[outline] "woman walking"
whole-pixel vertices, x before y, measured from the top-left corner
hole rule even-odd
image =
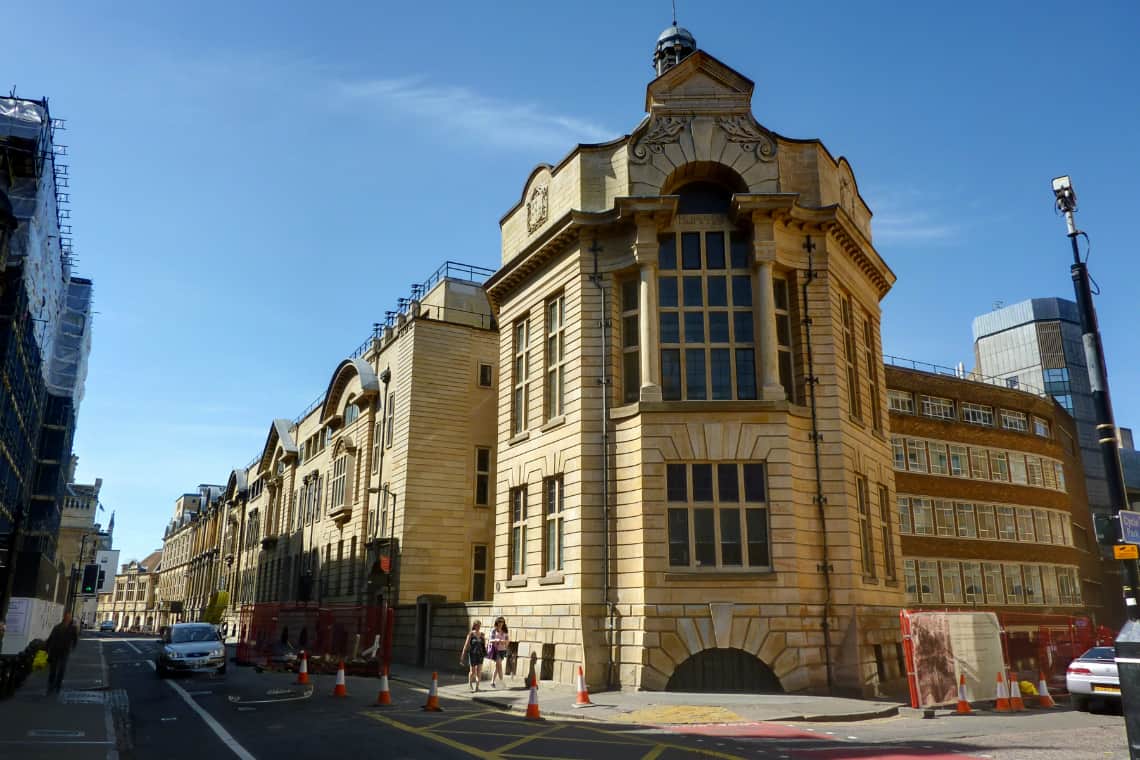
[[[507,656],[509,647],[509,637],[508,628],[504,618],[500,616],[495,621],[491,636],[491,649],[490,654],[494,662],[494,672],[492,678],[492,688],[496,688],[496,681],[501,688],[504,680],[503,667],[503,662]]]
[[[480,673],[483,661],[486,655],[486,642],[483,634],[480,629],[481,623],[477,619],[473,624],[460,654],[460,662],[469,665],[469,686],[472,692],[477,692],[479,688]]]

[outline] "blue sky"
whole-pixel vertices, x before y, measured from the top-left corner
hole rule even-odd
[[[445,259],[497,266],[498,223],[536,162],[557,162],[575,142],[604,140],[629,132],[641,119],[653,42],[670,20],[669,2],[487,3],[326,3],[25,3],[6,8],[0,84],[27,97],[50,96],[54,116],[68,119],[74,229],[81,274],[95,278],[98,314],[87,387],[75,444],[81,479],[104,478],[103,503],[117,511],[116,542],[125,561],[158,547],[176,496],[204,482],[219,482],[258,453],[273,417],[293,417],[324,389],[335,364],[367,336],[371,324]],[[947,365],[972,362],[970,319],[995,303],[1049,295],[1072,297],[1068,242],[1051,206],[1050,178],[1069,172],[1080,196],[1079,224],[1092,236],[1091,271],[1104,290],[1098,301],[1119,423],[1140,427],[1135,297],[1140,268],[1132,249],[1140,123],[1136,40],[1140,17],[1136,2],[774,3],[680,1],[679,18],[705,49],[756,82],[754,113],[762,125],[789,137],[820,137],[834,154],[847,156],[872,211],[876,246],[899,277],[884,305],[884,352]]]

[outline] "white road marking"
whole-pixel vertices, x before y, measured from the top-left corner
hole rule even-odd
[[[105,734],[111,747],[106,756],[107,760],[119,760],[117,745],[117,736],[113,718],[111,700],[104,700],[104,724]],[[104,641],[98,641],[102,682],[110,688],[111,684],[109,670],[105,654]]]
[[[129,641],[124,642],[127,646],[131,648],[136,654],[142,655],[144,653],[136,647],[135,647],[133,643]]]
[[[167,684],[178,693],[190,708],[196,712],[230,750],[242,760],[257,760],[254,756],[250,753],[211,715],[205,710],[179,685],[171,680],[166,680]],[[152,668],[157,669],[154,661],[147,661]]]

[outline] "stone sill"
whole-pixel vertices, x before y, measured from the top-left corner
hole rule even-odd
[[[734,580],[760,580],[768,582],[776,582],[780,578],[776,571],[735,571],[719,569],[711,569],[706,571],[695,570],[676,572],[666,572],[664,578],[665,582],[677,582],[692,581],[705,582],[711,580],[719,581]]]
[[[656,413],[698,412],[703,413],[736,412],[785,412],[798,416],[808,417],[809,407],[782,399],[780,400],[740,400],[648,401],[634,402],[611,408],[610,414],[611,421],[636,416],[643,412]]]
[[[519,577],[508,579],[503,582],[504,588],[526,588],[528,580],[526,576],[519,576]]]
[[[507,441],[508,445],[514,445],[521,442],[525,441],[529,439],[530,435],[529,431],[525,431],[514,436]]]
[[[562,425],[565,423],[565,415],[559,415],[549,420],[540,428],[540,432],[545,432]]]
[[[554,572],[541,577],[538,580],[538,584],[541,586],[557,585],[565,583],[565,577],[563,573],[559,572]]]

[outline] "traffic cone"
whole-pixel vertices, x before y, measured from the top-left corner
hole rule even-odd
[[[1009,680],[1010,700],[1010,707],[1013,712],[1025,710],[1025,705],[1021,695],[1020,686],[1015,674],[1011,671]]]
[[[336,680],[333,693],[333,697],[346,697],[347,695],[345,676],[345,669],[344,662],[340,660],[336,676]]]
[[[391,697],[389,688],[388,673],[388,669],[386,666],[382,671],[380,677],[380,689],[376,704],[379,705],[391,705]]]
[[[1000,671],[997,675],[997,681],[995,710],[998,712],[1010,712],[1011,710],[1009,695],[1002,673]]]
[[[439,704],[438,696],[437,692],[438,688],[438,673],[433,671],[431,685],[428,694],[427,701],[422,709],[426,711],[443,711]]]
[[[1056,707],[1056,703],[1051,696],[1048,691],[1046,680],[1043,671],[1039,671],[1040,675],[1038,689],[1038,706],[1042,708],[1051,708]]]
[[[296,683],[300,685],[309,684],[307,658],[306,652],[302,649],[300,661],[300,667],[299,669]]]
[[[966,686],[964,674],[960,674],[960,682],[958,690],[958,700],[956,709],[956,713],[960,715],[967,715],[972,714],[972,710],[966,696]]]
[[[537,688],[537,678],[532,676],[531,686],[528,704],[526,711],[525,718],[529,720],[541,720],[538,703]]]
[[[580,665],[578,668],[578,686],[575,707],[579,707],[592,706],[587,689],[584,677],[583,669]]]

